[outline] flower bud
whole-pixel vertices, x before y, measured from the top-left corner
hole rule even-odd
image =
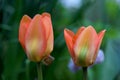
[[[105,30],[103,30],[99,33],[97,34],[95,30],[92,26],[87,26],[89,27],[84,28],[86,27],[80,27],[82,28],[78,29],[77,33],[75,34],[71,31],[67,29],[64,29],[64,35],[67,46],[70,53],[75,64],[78,66],[86,67],[91,65],[95,62],[98,52],[99,49],[103,38],[104,36]]]
[[[24,49],[27,55],[27,56],[31,61],[40,62],[44,57],[49,56],[53,49],[53,42],[54,44],[53,35],[53,31],[52,26],[51,17],[49,13],[42,13],[44,14],[39,15],[41,14],[36,14],[32,20],[29,16],[25,15],[22,18],[20,23],[19,34],[19,41],[22,46]]]

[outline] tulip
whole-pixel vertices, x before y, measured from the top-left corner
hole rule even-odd
[[[33,18],[33,19],[26,15],[23,16],[20,23],[19,34],[19,41],[26,53],[28,58],[32,61],[36,62],[40,62],[44,57],[49,56],[53,49],[53,42],[54,44],[53,35],[53,31],[52,26],[51,17],[49,13],[42,13],[44,14],[39,15],[41,14],[36,14]]]
[[[64,29],[64,35],[67,46],[71,56],[76,66],[87,67],[91,65],[95,62],[98,52],[99,49],[104,35],[105,34],[105,30],[103,30],[99,33],[97,34],[95,30],[92,26],[90,26],[86,27],[87,28],[83,27],[79,28],[76,34],[75,34],[71,31],[67,29]]]

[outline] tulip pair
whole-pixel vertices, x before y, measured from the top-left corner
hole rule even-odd
[[[86,27],[87,28],[83,27],[79,28],[76,34],[75,34],[71,31],[67,29],[64,30],[64,35],[67,46],[70,53],[75,64],[78,66],[86,67],[91,65],[95,62],[98,52],[100,46],[105,32],[105,30],[104,30],[97,34],[95,30],[92,26],[90,26]]]
[[[53,35],[53,31],[52,26],[51,17],[49,13],[44,13],[41,15],[39,14],[35,15],[35,16],[32,20],[29,16],[25,15],[23,16],[20,23],[19,34],[19,40],[26,53],[28,58],[32,61],[39,62],[44,58],[50,55],[50,54],[53,49],[53,41],[54,43]]]
[[[25,15],[23,17],[20,23],[19,34],[19,40],[26,53],[28,58],[32,61],[39,62],[44,59],[48,56],[49,56],[53,49],[54,40],[53,37],[53,31],[52,26],[51,17],[49,13],[44,13],[40,15],[40,14],[35,15],[35,16],[32,20],[29,16]],[[92,64],[93,64],[96,59],[97,54],[105,32],[105,30],[101,31],[98,35],[95,30],[92,26],[88,26],[87,28],[83,27],[82,27],[79,29],[78,30],[76,34],[75,34],[71,31],[67,29],[64,30],[64,35],[67,46],[70,53],[75,64],[79,66],[88,66]]]

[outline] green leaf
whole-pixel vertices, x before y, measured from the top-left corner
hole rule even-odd
[[[102,72],[100,76],[100,79],[98,80],[114,80],[114,79],[116,76],[120,71],[120,59],[119,61],[120,57],[120,40],[110,40],[108,43],[105,54],[105,62],[103,64],[102,68]]]

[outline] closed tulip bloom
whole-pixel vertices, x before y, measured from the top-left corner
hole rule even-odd
[[[42,13],[44,14],[39,15],[41,14],[36,14],[32,20],[29,16],[25,15],[22,18],[20,23],[19,34],[19,41],[22,46],[24,49],[27,55],[27,56],[31,61],[40,62],[44,57],[49,56],[53,49],[53,45],[54,41],[53,36],[53,31],[52,26],[51,17],[49,13]]]
[[[95,62],[98,52],[99,49],[103,38],[105,33],[105,30],[103,30],[99,33],[97,34],[95,30],[92,26],[90,26],[86,27],[87,28],[83,27],[79,28],[76,34],[75,34],[71,31],[67,29],[64,29],[64,35],[67,46],[73,60],[76,65],[79,66],[86,67],[91,65]]]

